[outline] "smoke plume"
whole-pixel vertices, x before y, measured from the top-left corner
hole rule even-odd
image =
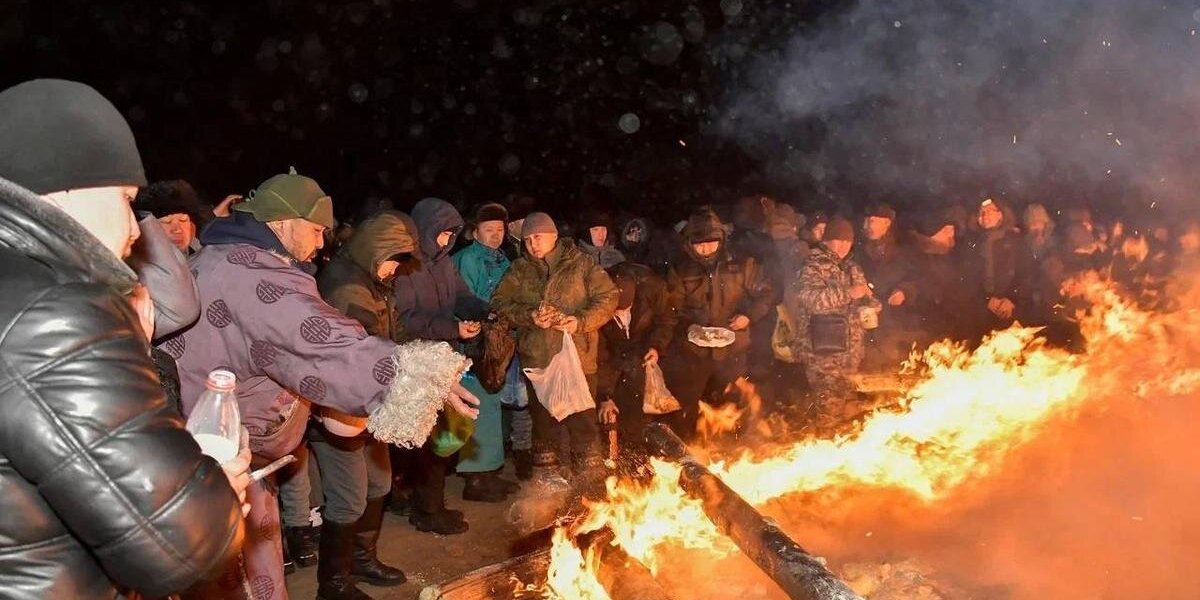
[[[906,0],[897,2],[863,0],[824,16],[792,37],[780,52],[762,54],[747,80],[726,98],[719,128],[764,163],[770,179],[823,196],[854,200],[885,198],[902,205],[933,200],[963,201],[991,193],[1059,206],[1090,203],[1133,210],[1194,208],[1192,196],[1200,183],[1198,131],[1200,119],[1200,6],[1191,1],[1131,2],[1124,0]]]

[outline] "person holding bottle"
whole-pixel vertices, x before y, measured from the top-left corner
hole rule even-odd
[[[178,361],[185,412],[200,394],[209,371],[219,365],[238,377],[237,394],[257,466],[291,453],[302,442],[311,407],[330,408],[351,418],[352,436],[365,427],[376,440],[414,448],[423,445],[444,405],[473,419],[477,400],[458,384],[468,361],[445,343],[417,340],[398,345],[390,339],[369,335],[362,325],[322,300],[309,263],[323,245],[323,233],[334,226],[332,200],[313,179],[291,172],[270,177],[233,208],[232,216],[215,220],[200,234],[202,248],[191,260],[200,291],[202,318],[192,327],[161,346]],[[273,486],[250,486],[251,521],[257,525],[245,552],[248,579],[274,591],[284,589],[284,578],[278,507]],[[350,578],[332,575],[345,572],[339,562],[351,558],[358,530],[356,522],[323,521],[318,558],[318,578],[324,582],[317,595],[326,600],[363,597]]]
[[[145,180],[141,159],[129,126],[116,108],[93,88],[71,81],[43,79],[23,83],[0,92],[0,284],[5,292],[0,307],[0,360],[6,365],[0,385],[0,595],[28,599],[162,597],[178,594],[217,572],[239,550],[245,529],[237,495],[248,483],[248,453],[222,465],[204,456],[160,386],[149,353],[155,318],[153,300],[125,262],[140,233],[129,203]]]

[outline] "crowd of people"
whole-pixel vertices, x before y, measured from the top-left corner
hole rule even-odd
[[[183,180],[147,182],[130,128],[109,102],[85,84],[38,79],[0,92],[0,260],[3,379],[0,424],[0,586],[30,598],[139,597],[232,598],[283,592],[286,572],[316,564],[319,599],[369,598],[356,584],[399,585],[404,571],[381,561],[376,550],[385,511],[405,516],[417,531],[450,536],[469,530],[464,514],[447,506],[447,476],[463,477],[463,501],[504,503],[523,487],[557,492],[595,489],[612,467],[601,429],[616,430],[622,455],[638,455],[644,423],[659,420],[690,441],[697,433],[702,404],[732,401],[736,380],[751,381],[770,406],[818,427],[836,427],[850,417],[857,401],[856,373],[895,371],[911,349],[945,337],[971,343],[1014,322],[1043,327],[1052,343],[1080,347],[1070,281],[1086,271],[1100,271],[1148,307],[1161,307],[1172,273],[1200,258],[1200,224],[1100,220],[1083,206],[1054,211],[1032,202],[1019,211],[997,198],[903,213],[881,202],[854,213],[799,212],[790,203],[759,195],[697,208],[670,225],[617,209],[600,189],[588,188],[572,211],[551,215],[519,194],[467,204],[422,198],[406,214],[392,206],[373,206],[350,224],[335,221],[333,200],[316,181],[293,170],[267,178],[250,193],[209,205]],[[245,448],[222,466],[203,456],[182,426],[213,369],[236,374]],[[251,483],[248,472],[290,453],[299,461],[273,477]],[[647,391],[662,383],[674,401],[671,409],[647,408]],[[570,393],[539,385],[552,373],[576,384]],[[518,482],[499,475],[511,459]]]

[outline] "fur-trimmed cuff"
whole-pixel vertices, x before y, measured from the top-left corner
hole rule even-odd
[[[448,343],[417,340],[398,345],[394,351],[395,375],[386,392],[384,400],[368,417],[367,428],[377,440],[407,448],[419,447],[425,442],[437,421],[437,414],[441,409],[452,385],[458,382],[471,364],[470,360],[452,350]]]

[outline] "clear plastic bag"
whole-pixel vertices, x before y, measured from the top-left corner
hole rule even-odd
[[[796,344],[794,323],[789,312],[784,304],[779,304],[776,308],[778,316],[771,340],[773,354],[778,361],[793,364],[798,362],[794,348]]]
[[[576,347],[570,334],[563,332],[562,349],[553,357],[545,368],[527,368],[523,369],[533,386],[539,401],[557,421],[561,421],[571,415],[595,407],[595,403],[587,383]]]
[[[650,415],[659,415],[666,414],[680,410],[681,406],[666,386],[662,369],[655,363],[646,365],[645,370],[645,385],[643,399],[643,413]]]

